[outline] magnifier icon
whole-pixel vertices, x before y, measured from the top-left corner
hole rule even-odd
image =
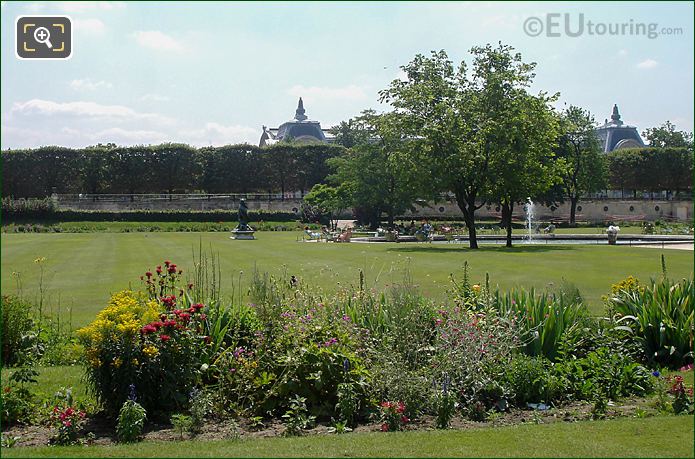
[[[50,34],[49,30],[45,27],[39,27],[34,30],[33,36],[35,40],[40,43],[46,44],[46,45],[50,50],[52,47],[50,40]]]

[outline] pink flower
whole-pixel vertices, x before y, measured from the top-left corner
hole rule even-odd
[[[170,340],[170,336],[165,334],[163,334],[159,336],[162,341],[165,342],[169,340]]]
[[[389,431],[389,427],[387,423],[383,423],[381,426],[381,431],[383,432],[387,432]]]

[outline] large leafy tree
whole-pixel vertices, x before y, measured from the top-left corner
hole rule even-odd
[[[570,106],[560,115],[560,134],[558,152],[560,173],[565,193],[570,202],[570,224],[576,224],[576,210],[577,204],[582,197],[605,188],[607,180],[607,170],[606,159],[601,151],[598,139],[595,134],[594,119],[590,113],[577,106]]]
[[[393,81],[389,88],[380,93],[382,102],[389,102],[395,109],[403,136],[411,138],[416,147],[404,151],[427,177],[433,189],[441,193],[450,191],[454,193],[468,229],[470,248],[478,248],[475,224],[475,213],[483,204],[483,200],[490,192],[492,176],[491,168],[497,156],[508,150],[509,106],[523,89],[531,83],[535,64],[523,62],[521,56],[509,46],[500,43],[496,48],[491,45],[472,48],[473,61],[469,72],[463,62],[456,69],[444,51],[433,52],[429,58],[419,54],[408,64],[402,67],[407,78]]]
[[[501,204],[503,220],[502,224],[507,230],[507,247],[512,247],[512,215],[515,204],[544,195],[559,181],[554,153],[558,132],[558,125],[556,116],[549,104],[555,100],[557,96],[549,97],[544,94],[532,96],[520,89],[507,106],[507,127],[505,131],[506,145],[492,158],[491,167],[490,200]]]
[[[354,132],[348,135],[355,142],[345,155],[331,159],[329,163],[336,172],[328,178],[346,191],[359,220],[363,220],[372,227],[379,226],[382,213],[386,214],[389,226],[393,226],[395,217],[405,212],[418,198],[422,198],[423,188],[416,171],[404,158],[403,151],[413,147],[412,143],[401,137],[393,114],[378,115],[373,111],[369,110],[346,123]]]
[[[657,147],[661,148],[672,147],[693,149],[693,134],[685,131],[677,131],[674,124],[667,120],[663,125],[647,129],[642,133],[649,143],[649,147]]]

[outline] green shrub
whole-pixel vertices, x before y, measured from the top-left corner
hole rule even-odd
[[[605,347],[588,353],[586,357],[578,359],[570,359],[555,364],[554,368],[558,375],[567,381],[569,393],[579,400],[594,400],[599,392],[606,397],[614,400],[620,397],[635,395],[645,395],[652,392],[654,388],[654,382],[649,371],[643,366],[635,362],[628,356],[616,353],[611,349]]]
[[[23,367],[14,371],[9,378],[9,384],[3,387],[0,396],[1,403],[0,418],[0,423],[4,428],[17,424],[22,424],[29,423],[34,415],[35,401],[35,393],[30,389],[29,384],[35,384],[38,373],[31,367]]]
[[[309,414],[306,404],[306,399],[297,395],[290,400],[288,410],[282,415],[285,425],[284,436],[296,436],[301,435],[303,431],[311,427],[315,421],[315,417]]]
[[[562,398],[566,388],[563,379],[557,376],[552,370],[552,364],[542,356],[532,357],[523,354],[519,354],[514,356],[505,369],[505,383],[509,385],[514,403],[518,406],[525,407],[527,403],[539,403],[543,402],[549,404]]]
[[[641,344],[646,359],[649,363],[676,368],[693,362],[692,340],[694,321],[694,303],[695,287],[692,279],[684,279],[678,282],[674,282],[667,279],[662,279],[640,289],[620,290],[611,296],[608,304],[610,309],[624,319],[622,324],[629,327]]]
[[[179,433],[179,439],[182,440],[184,439],[184,433],[191,433],[193,425],[193,421],[191,417],[187,415],[179,413],[171,416],[170,420],[173,426],[175,432]]]
[[[142,434],[146,417],[146,410],[132,398],[125,401],[120,410],[117,420],[116,432],[118,441],[124,443],[136,442]]]
[[[2,295],[2,322],[1,326],[2,354],[2,366],[9,366],[20,363],[28,357],[35,357],[38,343],[38,335],[34,329],[34,321],[31,316],[33,306],[29,303],[15,296]]]

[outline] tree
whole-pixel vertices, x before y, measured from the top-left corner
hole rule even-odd
[[[512,247],[512,216],[514,205],[547,193],[559,178],[555,170],[556,165],[553,148],[556,144],[558,131],[556,116],[549,104],[555,100],[557,96],[547,97],[544,93],[533,97],[520,89],[507,106],[506,148],[501,149],[492,159],[491,170],[490,200],[501,204],[502,214],[502,224],[507,230],[506,247]]]
[[[341,185],[346,191],[360,221],[364,221],[374,228],[379,226],[382,213],[386,214],[389,227],[393,227],[395,217],[402,214],[412,206],[414,202],[423,196],[423,188],[418,175],[401,153],[412,146],[410,142],[401,138],[399,130],[395,128],[394,114],[377,115],[374,111],[367,111],[346,123],[356,132],[350,135],[357,142],[342,156],[329,160],[329,164],[336,172],[328,177],[331,182]]]
[[[664,148],[668,147],[693,149],[693,134],[686,131],[676,131],[674,124],[669,121],[667,121],[659,127],[649,128],[643,131],[643,135],[649,143],[650,147]]]
[[[171,195],[176,191],[184,192],[192,188],[195,182],[194,159],[195,150],[188,145],[167,143],[154,146],[148,148],[147,166],[150,170],[151,176],[151,186],[159,192],[164,191]]]
[[[491,184],[491,167],[495,156],[507,149],[507,107],[520,89],[528,87],[532,80],[535,64],[524,63],[519,53],[513,54],[513,48],[500,43],[495,49],[490,45],[472,48],[473,64],[469,74],[463,61],[456,70],[444,51],[433,52],[429,58],[418,54],[413,61],[402,67],[408,79],[394,80],[388,89],[380,92],[381,101],[390,103],[394,108],[404,137],[410,138],[414,148],[407,149],[406,153],[423,174],[427,175],[432,188],[439,193],[454,192],[468,230],[470,248],[478,248],[475,224],[475,212],[485,203],[480,201],[489,191]]]
[[[318,214],[319,218],[326,216],[329,220],[331,228],[335,230],[340,216],[349,205],[349,199],[346,187],[334,187],[324,184],[316,184],[304,198],[304,200],[312,209],[314,214]]]
[[[606,180],[606,160],[600,149],[598,139],[595,134],[594,120],[591,114],[576,106],[570,106],[560,115],[560,135],[558,151],[560,173],[565,192],[570,202],[570,224],[576,224],[576,209],[578,201],[585,195],[605,188]]]

